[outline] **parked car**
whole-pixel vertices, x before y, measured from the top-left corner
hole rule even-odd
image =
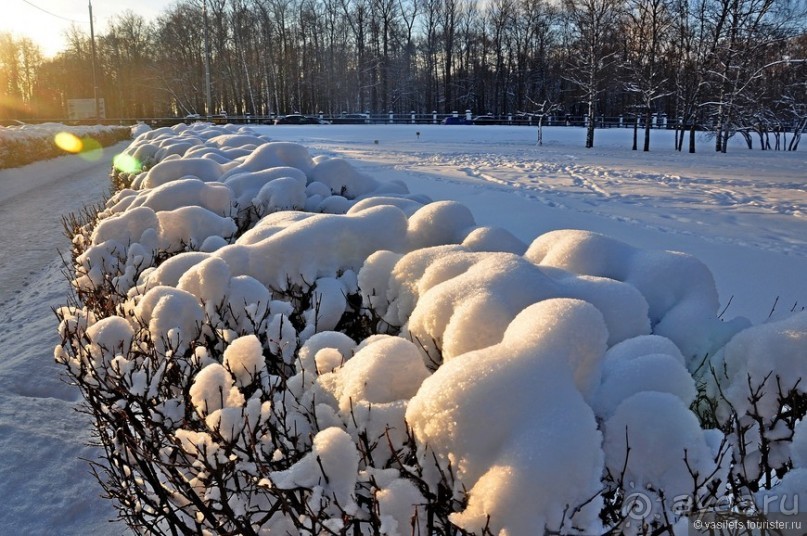
[[[274,124],[277,125],[299,125],[322,124],[326,123],[318,118],[299,114],[292,114],[290,115],[282,116],[275,119]]]
[[[371,123],[369,114],[363,113],[352,113],[350,114],[344,114],[333,118],[333,123],[338,124],[367,124]]]
[[[491,114],[486,114],[480,115],[474,117],[472,121],[474,125],[488,125],[499,124],[500,122],[497,117]]]
[[[463,125],[472,124],[464,117],[456,117],[450,116],[443,119],[441,123],[444,125]]]

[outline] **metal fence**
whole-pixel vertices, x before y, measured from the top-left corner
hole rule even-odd
[[[313,115],[321,120],[339,124],[357,123],[372,124],[456,124],[537,126],[541,118],[539,114],[520,113],[475,115],[469,110],[447,114],[441,114],[434,111],[426,113],[412,111],[408,113],[368,113],[358,114],[354,113],[330,114],[321,113]],[[567,114],[548,114],[543,117],[543,126],[588,126],[588,116],[575,116]],[[613,117],[599,116],[595,121],[595,128],[632,128],[636,120],[635,116],[619,116]],[[651,121],[651,128],[673,128],[665,114],[653,114]],[[265,123],[271,123],[275,119],[271,116],[260,120]],[[639,117],[639,125],[644,127],[644,117]]]
[[[320,112],[316,114],[305,114],[321,121],[336,124],[385,124],[396,125],[407,124],[426,125],[430,124],[503,125],[537,126],[541,119],[539,115],[522,113],[498,114],[473,114],[469,110],[447,114],[414,112],[404,113],[347,113],[331,114]],[[168,126],[183,122],[208,121],[217,124],[273,125],[275,121],[282,114],[256,115],[246,115],[219,115],[209,116],[197,115],[182,117],[109,118],[99,119],[86,119],[78,121],[61,118],[51,118],[26,121],[30,123],[55,122],[70,125],[131,125],[141,121],[153,127]],[[587,126],[589,117],[560,114],[551,114],[543,117],[543,126]],[[596,128],[633,128],[636,116],[621,116],[613,117],[599,116],[594,123]],[[652,117],[651,128],[673,128],[674,124],[667,120],[666,114],[656,114]],[[14,120],[0,123],[6,125],[20,124]],[[643,126],[643,116],[639,124]]]

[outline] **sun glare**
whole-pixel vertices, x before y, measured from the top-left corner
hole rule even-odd
[[[3,15],[0,19],[0,33],[8,33],[17,38],[28,37],[38,45],[45,56],[51,58],[70,47],[65,35],[74,26],[88,36],[90,31],[88,7],[88,2],[68,2],[64,0],[1,0]],[[160,15],[168,2],[161,0],[119,0],[104,2],[93,2],[93,16],[96,34],[103,33],[110,21],[115,19],[128,9],[141,14],[147,19],[153,19]]]
[[[98,161],[102,158],[104,153],[102,145],[96,140],[92,138],[84,138],[80,140],[83,145],[82,151],[79,155],[82,159],[93,162]]]
[[[64,34],[71,23],[80,23],[81,21],[72,19],[74,14],[79,15],[80,11],[66,8],[64,3],[49,1],[37,2],[39,8],[19,0],[3,1],[3,16],[0,20],[0,33],[8,33],[17,38],[27,37],[40,47],[45,57],[52,57],[65,48]],[[47,10],[55,15],[49,14],[41,9]]]

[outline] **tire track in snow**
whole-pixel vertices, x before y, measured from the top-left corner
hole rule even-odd
[[[86,206],[99,203],[109,186],[109,175],[111,156],[95,162],[82,161],[79,156],[69,156],[16,169],[0,172],[0,187],[6,195],[0,195],[0,249],[4,253],[0,260],[0,308],[8,300],[20,292],[27,279],[38,273],[51,261],[58,256],[58,250],[67,250],[69,244],[63,233],[61,219],[63,215],[79,211]],[[109,155],[117,148],[122,149],[124,144],[110,148]]]

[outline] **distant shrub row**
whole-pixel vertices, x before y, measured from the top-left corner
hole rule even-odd
[[[15,168],[39,161],[66,155],[72,152],[87,153],[98,149],[131,138],[131,127],[106,126],[72,127],[59,124],[45,124],[43,125],[23,125],[19,127],[12,127],[0,128],[0,169]],[[77,145],[75,151],[68,151],[56,144],[55,136],[61,132],[66,132],[76,137],[81,143]]]

